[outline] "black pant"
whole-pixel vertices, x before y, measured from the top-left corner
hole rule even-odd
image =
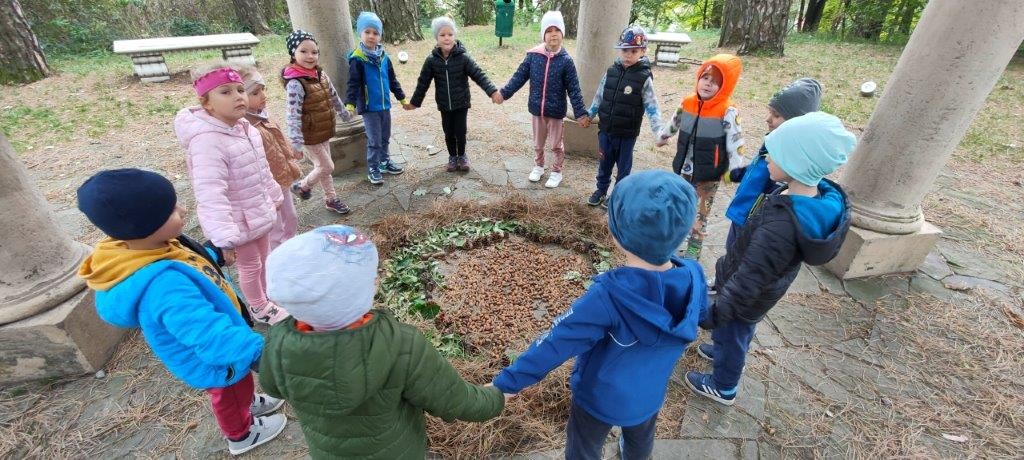
[[[442,126],[445,136],[445,142],[450,156],[464,156],[466,148],[467,124],[468,108],[449,111],[441,111]]]
[[[601,454],[606,438],[612,427],[590,415],[581,407],[572,402],[570,416],[567,425],[567,437],[565,454],[566,460],[597,460],[602,458]],[[655,436],[655,429],[657,413],[649,419],[637,425],[629,427],[622,427],[622,435],[619,441],[620,454],[623,460],[645,460],[651,457]]]

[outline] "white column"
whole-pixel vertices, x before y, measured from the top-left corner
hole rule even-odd
[[[938,230],[923,220],[920,204],[941,170],[957,146],[1024,38],[1024,4],[1018,0],[994,0],[979,2],[965,2],[957,0],[931,0],[927,5],[868,123],[865,133],[845,170],[841,182],[851,198],[854,227],[838,258],[828,267],[845,278],[915,270],[938,239]]]
[[[608,68],[617,56],[617,51],[614,47],[622,31],[628,24],[632,0],[614,1],[585,0],[580,2],[576,46],[574,59],[579,78],[585,105],[589,106],[596,92],[598,84]],[[597,125],[584,130],[572,121],[566,120],[565,147],[567,153],[589,155],[597,153]],[[574,113],[570,108],[569,113]]]

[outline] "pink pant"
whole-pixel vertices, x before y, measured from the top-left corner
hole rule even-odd
[[[251,404],[254,399],[254,380],[251,372],[246,369],[247,375],[236,383],[224,388],[211,388],[206,390],[210,398],[213,413],[223,434],[230,439],[238,440],[249,432],[252,423]]]
[[[268,236],[269,240],[269,247],[271,251],[275,248],[295,235],[298,228],[298,220],[289,185],[282,187],[284,199],[278,213],[278,218]]]
[[[265,264],[269,251],[269,238],[266,234],[259,238],[235,247],[237,269],[240,287],[251,312],[257,313],[263,310],[267,303],[266,290]]]
[[[300,186],[306,189],[317,183],[323,188],[325,196],[325,201],[335,200],[336,196],[331,175],[334,168],[334,164],[331,156],[329,140],[319,144],[305,146],[307,155],[314,167],[312,171],[300,182]]]
[[[562,120],[553,118],[537,116],[532,116],[532,122],[535,156],[535,165],[542,167],[545,165],[544,147],[546,142],[550,139],[550,147],[554,155],[555,160],[551,168],[553,172],[561,172],[565,157],[563,145],[564,133],[564,126]]]

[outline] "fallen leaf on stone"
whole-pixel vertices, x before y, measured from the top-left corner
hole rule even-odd
[[[968,439],[967,437],[959,435],[954,435],[942,433],[942,437],[946,439],[954,442],[963,443],[967,441]]]
[[[412,192],[412,195],[417,196],[422,196],[426,194],[427,193],[426,189],[424,189],[420,188]]]
[[[442,190],[445,195],[450,195],[453,193],[453,189],[449,186],[447,186]]]
[[[827,410],[825,411],[825,415],[826,415],[831,418],[834,418],[834,414],[831,411]]]

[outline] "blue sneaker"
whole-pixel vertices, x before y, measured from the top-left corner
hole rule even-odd
[[[685,381],[690,390],[696,394],[710,399],[724,405],[731,406],[734,404],[737,391],[737,387],[727,390],[717,388],[713,381],[711,374],[704,374],[692,371],[685,373]]]
[[[383,183],[382,175],[380,170],[376,168],[371,168],[368,173],[368,179],[371,184],[378,185]]]
[[[307,200],[311,198],[311,189],[301,188],[300,181],[296,181],[290,186],[291,192],[303,200]]]
[[[390,159],[385,161],[380,163],[380,171],[385,174],[398,175],[405,171]]]
[[[709,361],[714,361],[714,345],[709,343],[701,343],[696,347],[697,355]]]

